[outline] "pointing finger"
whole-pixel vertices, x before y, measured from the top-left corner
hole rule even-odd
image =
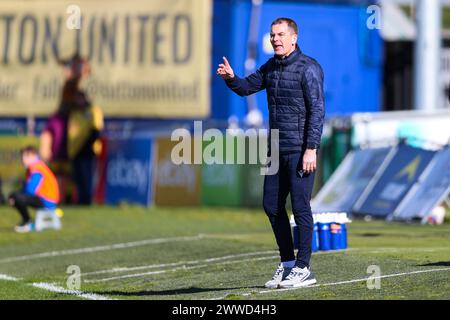
[[[226,57],[224,55],[223,59],[225,66],[229,67],[230,65]]]

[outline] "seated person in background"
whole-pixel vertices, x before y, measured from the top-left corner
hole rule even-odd
[[[56,209],[59,201],[59,190],[56,178],[52,172],[43,161],[39,158],[37,149],[32,146],[26,146],[21,152],[22,161],[27,170],[26,175],[26,179],[23,191],[14,192],[9,197],[9,204],[18,210],[22,218],[22,222],[15,227],[15,231],[21,233],[32,231],[32,221],[28,212],[28,207],[39,208]]]

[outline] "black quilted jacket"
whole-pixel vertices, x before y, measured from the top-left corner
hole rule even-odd
[[[266,89],[269,112],[269,119],[270,129],[279,129],[279,146],[281,154],[300,152],[306,148],[319,148],[325,114],[324,105],[323,80],[323,70],[316,60],[303,54],[298,47],[288,57],[281,59],[276,56],[270,59],[254,73],[245,78],[240,78],[236,75],[231,79],[226,80],[227,86],[240,96],[246,96],[257,92]]]

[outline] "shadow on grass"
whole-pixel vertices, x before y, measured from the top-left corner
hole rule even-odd
[[[383,235],[380,233],[355,233],[352,235],[356,236],[365,237],[379,237]]]
[[[126,291],[95,291],[91,293],[102,295],[113,296],[126,296],[130,297],[153,296],[165,295],[169,296],[171,295],[190,294],[210,292],[217,292],[230,290],[249,289],[261,289],[265,286],[255,286],[253,287],[237,287],[215,288],[200,288],[196,287],[180,288],[168,290],[155,291],[149,290],[132,292]]]
[[[437,262],[433,262],[425,264],[417,265],[422,267],[429,266],[446,266],[450,267],[450,261],[441,261]]]

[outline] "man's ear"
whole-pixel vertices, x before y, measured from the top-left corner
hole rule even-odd
[[[298,39],[297,40],[297,36],[294,36],[292,40],[292,45],[295,45],[296,44]]]

